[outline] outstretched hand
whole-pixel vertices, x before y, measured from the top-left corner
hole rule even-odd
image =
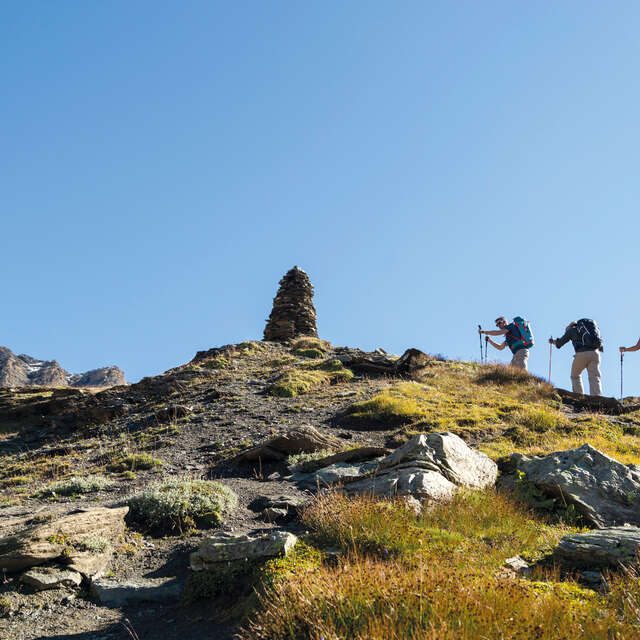
[[[620,353],[624,353],[626,350],[626,348],[622,346],[619,347]]]

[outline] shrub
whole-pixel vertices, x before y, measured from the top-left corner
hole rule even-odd
[[[204,480],[200,481],[175,479],[149,488],[129,498],[127,502],[130,508],[129,516],[134,523],[147,530],[160,533],[178,532],[182,534],[195,528],[211,528],[221,524],[223,515],[237,505],[237,497],[232,490],[218,482]]]
[[[80,476],[74,476],[67,480],[57,482],[50,485],[43,489],[39,494],[41,495],[54,494],[62,496],[68,496],[78,494],[84,494],[97,492],[105,489],[109,487],[113,484],[109,479],[99,475],[89,475],[84,477]]]

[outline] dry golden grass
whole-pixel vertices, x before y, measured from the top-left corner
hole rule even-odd
[[[620,639],[640,637],[640,622],[636,614],[640,603],[637,576],[614,578],[614,588],[607,596],[582,588],[571,580],[561,581],[558,573],[550,568],[530,581],[518,580],[500,568],[505,558],[519,553],[530,559],[546,553],[569,528],[563,525],[550,525],[500,494],[489,491],[461,494],[451,503],[439,506],[422,517],[414,517],[398,503],[332,495],[319,498],[303,516],[316,545],[342,546],[346,553],[336,567],[324,565],[272,585],[261,598],[261,608],[246,626],[242,638],[290,640],[301,638],[321,639],[392,640],[408,639],[451,640],[524,639],[556,640],[561,638]]]

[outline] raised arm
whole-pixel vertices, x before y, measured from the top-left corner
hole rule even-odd
[[[620,347],[620,351],[621,353],[628,352],[636,351],[640,350],[640,339],[638,339],[638,342],[633,347],[629,347],[627,348],[622,346]]]
[[[507,329],[498,329],[494,330],[479,330],[479,333],[484,334],[488,336],[494,336],[505,335],[509,332],[508,331]]]

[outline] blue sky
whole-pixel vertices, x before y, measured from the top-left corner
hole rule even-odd
[[[0,30],[0,140],[0,202],[4,276],[0,345],[41,358],[54,358],[72,372],[117,363],[133,381],[188,361],[198,349],[260,337],[281,275],[296,263],[308,271],[315,286],[320,335],[333,343],[401,352],[409,346],[464,359],[478,358],[477,323],[490,327],[497,314],[530,318],[538,343],[530,359],[530,370],[547,375],[549,335],[559,336],[568,322],[583,316],[596,318],[605,338],[604,393],[619,393],[619,344],[634,345],[640,333],[637,275],[638,201],[640,7],[634,3],[390,2],[25,2],[4,4]],[[568,387],[572,348],[554,352],[553,382]],[[639,352],[625,359],[625,394],[640,394]]]

